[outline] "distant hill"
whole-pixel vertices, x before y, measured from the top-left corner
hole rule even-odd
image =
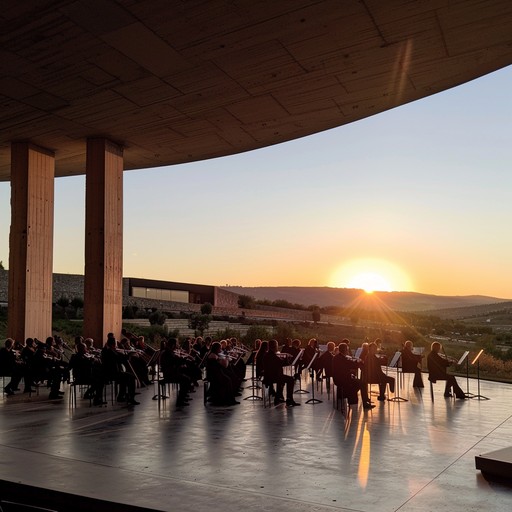
[[[511,318],[512,314],[512,302],[508,301],[509,302],[502,302],[482,305],[453,308],[429,311],[433,315],[446,319],[470,319],[472,318],[482,320],[488,317],[498,317],[502,318],[506,316]]]
[[[374,292],[371,297],[376,297],[376,301],[368,300],[368,296],[361,290],[342,288],[320,287],[236,287],[221,287],[237,294],[249,295],[258,300],[285,300],[289,302],[306,306],[315,305],[322,307],[331,306],[348,307],[360,299],[361,295],[365,296],[364,307],[369,308],[372,303],[379,304],[382,308],[382,303],[392,310],[398,311],[431,312],[440,310],[488,305],[506,302],[506,299],[476,295],[466,296],[441,296],[424,294],[412,292]]]

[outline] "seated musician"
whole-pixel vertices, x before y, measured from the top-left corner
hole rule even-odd
[[[86,344],[80,341],[76,346],[76,353],[71,356],[69,363],[69,368],[73,373],[73,379],[76,384],[90,386],[84,394],[84,398],[93,398],[93,404],[97,406],[107,404],[103,400],[103,395],[104,383],[101,368],[101,360],[93,355],[88,353]]]
[[[4,391],[8,396],[14,395],[15,391],[19,391],[18,386],[24,374],[24,370],[25,366],[22,359],[18,356],[20,355],[14,351],[14,339],[8,338],[5,342],[4,347],[0,351],[0,376],[10,376],[11,378],[10,382],[5,386]]]
[[[69,381],[69,371],[68,364],[72,351],[60,336],[56,335],[54,337],[53,335],[52,350],[49,352],[55,355],[56,361],[58,359],[63,381]]]
[[[193,386],[198,387],[199,383],[198,381],[202,379],[202,372],[200,367],[201,359],[199,353],[192,346],[190,338],[188,338],[182,342],[181,349],[186,356],[184,359],[184,371],[191,381],[192,385],[190,390],[194,392]]]
[[[206,336],[203,342],[200,350],[199,350],[202,361],[205,357],[207,353],[209,353],[211,346],[212,340],[211,336]]]
[[[126,402],[130,405],[137,405],[140,403],[135,400],[135,387],[136,379],[134,375],[125,371],[124,365],[127,364],[127,356],[117,351],[117,341],[112,333],[108,333],[106,342],[101,352],[102,375],[104,383],[115,381],[118,385],[118,389],[117,402]]]
[[[232,337],[230,340],[231,348],[232,353],[239,355],[232,362],[233,369],[239,378],[241,382],[245,381],[246,374],[247,370],[247,366],[242,356],[246,353],[245,348],[242,347],[240,343],[236,337]]]
[[[198,352],[199,352],[203,344],[204,339],[200,336],[199,336],[194,339],[193,338],[192,348]]]
[[[361,346],[361,350],[358,357],[360,358],[364,365],[365,362],[366,364],[367,357],[368,359],[369,347],[369,342],[363,342]]]
[[[277,340],[274,339],[269,341],[268,346],[268,351],[265,355],[263,361],[263,367],[264,383],[269,384],[276,383],[276,393],[274,403],[277,405],[284,402],[283,389],[286,384],[286,406],[300,406],[301,404],[294,401],[293,396],[294,380],[293,376],[285,375],[282,367],[288,364],[286,360],[278,357],[277,354],[278,345]]]
[[[45,343],[39,342],[32,360],[32,371],[34,381],[47,381],[47,385],[50,389],[49,400],[61,399],[64,393],[60,391],[60,386],[62,379],[62,369],[60,359],[53,350],[53,337],[48,337]]]
[[[254,342],[254,347],[251,351],[251,354],[246,364],[249,365],[253,365],[255,369],[255,359],[258,351],[261,345],[261,339],[256,339]]]
[[[326,380],[327,391],[330,389],[330,378],[332,375],[332,367],[334,355],[335,347],[335,342],[327,342],[327,349],[318,359],[317,372],[319,376],[318,378],[321,378],[320,375],[323,371]]]
[[[160,356],[160,365],[163,376],[159,383],[162,387],[167,383],[174,383],[178,384],[178,393],[176,407],[183,407],[189,405],[188,393],[192,386],[191,379],[187,374],[186,367],[185,357],[178,355],[177,348],[177,341],[174,337],[165,342],[162,342]]]
[[[381,360],[381,365],[386,366],[387,366],[389,361],[389,357],[382,343],[383,343],[381,339],[377,337],[374,341],[374,342],[377,348],[377,352],[376,352],[378,356]]]
[[[383,372],[381,367],[383,362],[377,351],[378,349],[376,343],[370,343],[368,347],[368,354],[363,369],[363,381],[367,384],[371,384],[375,383],[379,385],[379,392],[378,401],[385,401],[386,399],[385,395],[386,385],[389,384],[390,392],[394,394],[395,384],[395,379],[392,377],[387,375]]]
[[[458,384],[455,377],[447,373],[447,368],[456,360],[450,360],[445,356],[440,355],[441,345],[439,342],[433,342],[431,346],[431,351],[427,357],[427,364],[429,375],[429,380],[434,383],[438,380],[445,380],[446,382],[444,394],[445,397],[452,397],[452,390],[456,397],[463,400],[467,398],[465,394]]]
[[[260,345],[255,357],[256,371],[256,377],[259,378],[263,377],[263,372],[264,370],[263,363],[265,355],[268,351],[268,341],[264,340],[265,341],[261,341]]]
[[[206,360],[206,371],[207,379],[210,384],[208,392],[208,399],[214,405],[226,405],[228,406],[240,404],[235,399],[236,394],[236,389],[230,377],[227,373],[227,369],[230,361],[225,356],[221,354],[221,345],[218,341],[211,344],[211,349]]]
[[[149,378],[149,370],[144,350],[140,347],[145,347],[144,338],[140,341],[139,337],[135,337],[132,342],[129,338],[122,338],[123,342],[121,347],[127,351],[126,354],[128,357],[128,366],[127,371],[133,371],[137,381],[140,386],[150,386],[151,382]]]
[[[403,348],[401,352],[402,373],[414,373],[413,387],[419,388],[423,388],[424,386],[422,378],[421,363],[423,356],[413,352],[413,341],[407,340],[404,344]]]
[[[281,349],[281,353],[287,353],[291,355],[292,355],[293,350],[292,343],[292,339],[290,338],[286,338],[284,343]]]
[[[143,380],[147,380],[146,385],[151,384],[149,377],[150,374],[153,375],[155,374],[155,367],[157,360],[158,355],[156,349],[150,345],[146,344],[144,336],[140,335],[137,339],[135,343],[135,349],[138,350],[141,358],[144,362],[146,366],[143,375]]]
[[[357,393],[360,391],[364,409],[371,409],[375,406],[371,404],[368,395],[368,390],[367,385],[356,376],[358,368],[362,368],[364,364],[362,360],[353,358],[349,354],[349,348],[347,344],[343,342],[338,346],[338,354],[332,358],[332,370],[333,382],[338,388],[338,392],[348,399],[349,405],[354,405],[358,403],[358,398]]]
[[[299,354],[301,350],[301,340],[296,338],[292,342],[291,353],[293,360],[295,360]],[[298,361],[295,365],[294,372],[294,376],[295,380],[299,380],[300,379],[300,375],[299,371],[301,366],[301,361]]]
[[[264,385],[268,386],[270,396],[275,396],[275,391],[274,386],[272,382],[266,382],[264,374],[264,362],[265,356],[268,352],[269,348],[269,342],[265,340],[260,341],[259,348],[257,352],[255,357],[256,373],[256,377],[263,380]]]
[[[318,345],[318,341],[314,338],[313,338],[308,341],[308,344],[305,349],[300,363],[299,370],[299,375],[303,369],[307,368],[313,359],[314,355],[319,353]],[[312,371],[316,371],[318,367],[318,359],[315,359],[312,364],[311,369]]]
[[[25,384],[23,393],[27,393],[36,391],[32,389],[33,383],[33,360],[36,349],[36,346],[33,338],[27,338],[24,347],[21,352],[21,358],[25,365],[25,371],[24,380]]]

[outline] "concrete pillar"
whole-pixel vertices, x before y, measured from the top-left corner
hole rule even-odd
[[[119,338],[122,324],[122,269],[123,247],[123,150],[121,146],[103,138],[96,138],[87,140],[86,181],[85,248],[84,315],[84,336],[93,338],[96,346],[101,347],[106,339],[107,332],[112,332]]]
[[[11,221],[9,247],[8,336],[20,341],[28,337],[36,337],[42,341],[52,334],[52,292],[54,201],[54,186],[55,162],[54,153],[26,142],[16,142],[11,145]]]

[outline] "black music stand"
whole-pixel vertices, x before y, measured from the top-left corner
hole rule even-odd
[[[471,396],[471,398],[481,400],[489,400],[489,398],[484,396],[480,394],[480,376],[479,361],[480,357],[484,351],[484,349],[481,349],[480,351],[475,357],[471,363],[472,365],[477,364],[477,379],[478,393],[475,395]]]
[[[469,351],[465,351],[460,358],[457,363],[457,365],[461,365],[464,361],[465,359],[466,363],[466,387],[467,391],[464,393],[467,398],[471,398],[475,396],[473,393],[470,393],[469,388],[469,361],[468,354],[469,356]]]
[[[161,350],[159,350],[155,353],[157,354],[154,369],[155,367],[155,377],[154,382],[156,382],[157,388],[157,392],[152,398],[152,400],[158,400],[158,404],[160,408],[160,401],[169,398],[164,394],[162,394],[160,380],[160,373],[161,367],[160,363],[161,355]],[[165,382],[163,388],[165,392]]]
[[[301,379],[302,369],[299,373],[299,389],[294,391],[294,393],[299,394],[309,394],[309,391],[305,390],[302,389],[301,384]],[[300,350],[296,357],[292,363],[292,367],[296,367],[295,366],[302,358],[304,351],[304,349],[300,349]]]
[[[316,373],[314,369],[312,369],[312,365],[315,360],[317,359],[318,353],[318,352],[314,354],[314,355],[306,368],[306,370],[311,370],[311,376],[312,394],[312,398],[306,401],[305,403],[308,404],[322,403],[322,400],[318,399],[316,399],[314,394],[315,392],[315,387]]]
[[[397,351],[394,355],[388,366],[390,368],[396,368],[396,392],[394,397],[388,399],[388,401],[397,402],[406,402],[409,400],[400,396],[400,378],[399,371],[401,360],[401,352]]]
[[[257,384],[253,384],[256,380],[255,375],[255,357],[256,351],[253,351],[253,355],[252,368],[251,378],[252,384],[245,389],[261,389],[261,387]],[[249,396],[244,398],[244,400],[251,400],[255,401],[258,400],[262,400],[263,398],[258,395],[254,393],[253,394]]]

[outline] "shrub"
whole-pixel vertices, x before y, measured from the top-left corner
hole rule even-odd
[[[164,313],[157,310],[155,310],[151,314],[150,313],[148,318],[151,325],[157,325],[162,326],[164,325],[167,318],[167,317]]]
[[[69,306],[70,302],[69,298],[65,297],[66,296],[61,296],[57,301],[57,305],[61,307],[64,310]]]
[[[238,299],[238,307],[246,309],[250,309],[254,308],[255,302],[255,301],[254,297],[247,295],[240,295]]]
[[[201,314],[195,313],[191,315],[189,322],[189,327],[202,335],[203,335],[204,331],[208,329],[209,324],[211,320],[211,316],[207,314]]]
[[[79,297],[75,297],[71,300],[70,305],[76,310],[77,310],[84,307],[84,302],[83,298]]]
[[[266,340],[270,339],[272,335],[271,330],[259,325],[255,325],[248,328],[246,335],[243,337],[243,341],[246,346],[253,347],[256,339]]]
[[[225,328],[227,329],[217,331],[214,337],[217,340],[228,339],[234,337],[238,338],[239,339],[241,335],[240,331],[230,328]]]
[[[125,319],[135,319],[135,310],[133,306],[127,306],[123,309],[122,318]]]
[[[211,315],[212,311],[213,308],[211,303],[207,302],[202,304],[200,310],[202,315]]]

